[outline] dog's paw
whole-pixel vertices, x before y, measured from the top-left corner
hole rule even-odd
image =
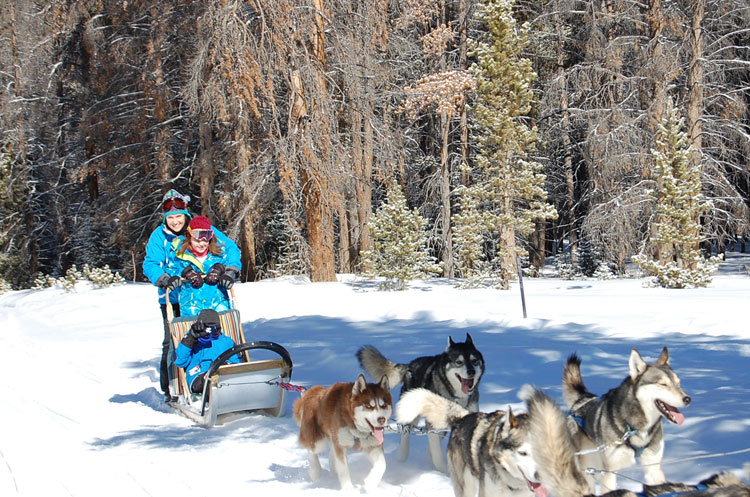
[[[378,487],[380,480],[380,479],[375,480],[377,481],[369,481],[366,478],[363,484],[360,488],[360,492],[363,493],[372,493],[376,491]]]

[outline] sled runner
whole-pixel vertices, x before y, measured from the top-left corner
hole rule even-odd
[[[187,382],[185,371],[175,365],[170,356],[170,386],[172,393],[177,395],[178,400],[169,404],[195,422],[209,427],[214,426],[222,415],[255,411],[263,411],[272,416],[284,415],[285,389],[280,386],[291,379],[293,365],[288,351],[281,345],[268,341],[245,341],[238,309],[234,309],[234,292],[230,291],[230,310],[219,312],[222,331],[234,340],[235,346],[220,355],[211,365],[205,377],[203,394],[192,393]],[[171,306],[167,306],[169,326],[172,337],[173,349],[177,347],[198,316],[173,318]],[[234,355],[238,355],[240,364],[223,364]]]

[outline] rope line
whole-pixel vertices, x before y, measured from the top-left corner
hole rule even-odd
[[[443,435],[448,433],[451,431],[446,429],[442,430],[434,429],[429,429],[425,426],[414,426],[395,423],[391,423],[385,426],[386,430],[393,433],[404,434],[424,435],[435,434]]]
[[[303,392],[308,389],[307,387],[290,383],[289,382],[275,381],[268,380],[265,383],[272,385],[278,386],[288,391]]]
[[[670,464],[690,461],[735,455],[750,452],[750,447],[733,451],[727,452],[707,454],[701,455],[678,459],[666,460],[659,462],[639,465],[643,467],[663,464]],[[645,482],[616,471],[600,469],[588,467],[583,470],[587,473],[592,475],[609,473],[616,474],[618,477],[623,478],[642,484]]]
[[[750,447],[747,448],[736,450],[735,451],[719,453],[707,454],[689,457],[687,458],[667,460],[661,462],[661,464],[669,464],[689,461],[701,459],[706,459],[710,458],[721,457],[739,454],[746,453],[750,452]],[[641,466],[649,466],[659,464],[659,463],[649,463],[651,464]]]
[[[624,444],[631,436],[637,434],[637,430],[628,427],[628,430],[624,433],[622,437],[606,444],[602,444],[592,449],[583,450],[575,453],[574,455],[584,455],[593,453],[600,452],[610,447]]]

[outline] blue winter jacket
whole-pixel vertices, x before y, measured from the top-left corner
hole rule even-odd
[[[188,384],[192,389],[192,384],[195,378],[208,370],[212,362],[216,359],[224,352],[230,349],[235,345],[232,339],[222,333],[215,339],[199,341],[192,349],[180,343],[175,351],[174,363],[179,367],[185,368],[187,377]],[[240,362],[236,354],[234,355],[226,362],[231,364]]]
[[[172,243],[177,239],[182,240],[182,236],[175,235],[163,222],[150,235],[146,248],[146,254],[142,267],[145,276],[155,285],[158,278],[165,273],[169,273],[168,269],[170,257],[170,252],[174,252]],[[212,228],[218,241],[224,244],[223,248],[226,254],[226,265],[230,265],[241,269],[241,253],[238,247],[234,242],[218,229]],[[159,304],[165,304],[165,289],[158,288]],[[179,302],[178,292],[170,292],[170,302],[175,303]]]
[[[200,288],[193,288],[189,282],[183,282],[178,291],[181,316],[195,316],[205,309],[213,309],[219,312],[230,309],[228,292],[217,285],[209,285],[204,283]],[[229,239],[227,244],[218,239],[222,252],[221,256],[209,253],[203,262],[199,261],[189,249],[180,255],[177,250],[182,242],[182,236],[173,241],[168,268],[168,274],[180,276],[188,266],[205,276],[216,263],[220,263],[226,266],[240,267],[239,262],[233,261],[229,256],[233,251],[228,247],[232,245],[236,248],[236,244]]]

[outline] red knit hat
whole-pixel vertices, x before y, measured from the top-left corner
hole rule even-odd
[[[189,230],[211,230],[211,225],[210,221],[207,217],[203,216],[196,216],[190,221],[189,226]]]

